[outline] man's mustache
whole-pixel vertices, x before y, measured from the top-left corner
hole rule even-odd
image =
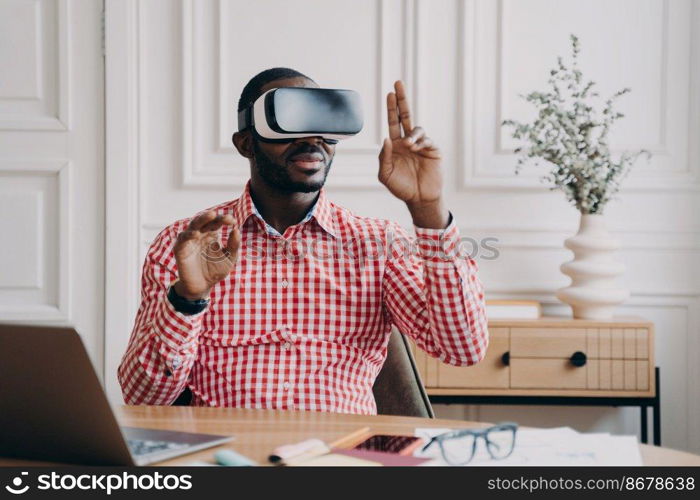
[[[322,157],[325,164],[329,163],[328,162],[328,158],[322,148],[313,145],[308,143],[303,143],[297,148],[291,151],[286,157],[287,160],[299,154],[320,154]]]

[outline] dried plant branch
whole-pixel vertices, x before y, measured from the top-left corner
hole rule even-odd
[[[622,181],[641,154],[651,158],[649,151],[623,152],[616,161],[609,151],[608,135],[613,124],[625,115],[615,111],[614,104],[617,99],[630,92],[629,88],[622,89],[606,100],[602,111],[597,111],[595,106],[599,97],[593,81],[585,81],[577,63],[580,50],[579,39],[571,34],[572,52],[571,66],[567,66],[560,56],[557,60],[557,66],[550,71],[549,90],[545,92],[534,91],[521,97],[535,106],[538,112],[536,118],[530,123],[523,123],[513,120],[504,120],[502,124],[513,128],[512,137],[524,143],[514,151],[519,155],[516,167],[516,175],[520,172],[524,164],[532,159],[537,166],[543,160],[549,163],[550,172],[542,177],[543,182],[552,184],[552,189],[561,189],[569,201],[583,214],[602,213],[605,206],[618,192]]]

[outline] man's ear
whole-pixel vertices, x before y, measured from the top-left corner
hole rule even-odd
[[[235,132],[232,136],[232,141],[235,147],[242,156],[246,158],[253,158],[254,154],[252,136],[251,132],[245,131],[243,132]]]

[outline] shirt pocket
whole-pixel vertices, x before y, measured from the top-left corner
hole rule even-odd
[[[284,327],[266,331],[258,332],[250,331],[238,332],[232,329],[211,329],[204,332],[198,340],[200,344],[209,346],[232,347],[240,347],[279,343],[286,341],[289,334],[289,329]]]

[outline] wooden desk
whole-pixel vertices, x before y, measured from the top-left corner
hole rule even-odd
[[[194,461],[213,462],[213,455],[216,449],[229,447],[261,463],[265,463],[269,452],[277,446],[300,441],[312,437],[317,437],[330,442],[363,427],[369,427],[378,433],[412,434],[416,427],[480,428],[490,424],[442,419],[428,419],[408,417],[350,415],[315,412],[297,412],[216,408],[155,406],[126,406],[115,409],[121,425],[227,435],[234,435],[235,439],[231,443],[163,462],[156,465],[186,465]],[[644,465],[659,466],[700,466],[700,456],[672,449],[640,445]],[[11,466],[52,465],[43,463],[0,458],[0,466]]]
[[[118,420],[123,425],[219,434],[232,434],[236,439],[222,448],[230,447],[243,454],[263,463],[272,449],[279,445],[296,442],[312,437],[317,437],[327,441],[333,441],[359,428],[367,426],[380,433],[413,434],[416,427],[486,427],[489,423],[387,416],[366,416],[316,412],[296,412],[210,408],[147,406],[126,406],[118,409]],[[644,465],[668,466],[689,465],[700,466],[700,456],[665,448],[640,445]],[[164,462],[158,465],[180,465],[189,463],[195,460],[212,461],[212,449]]]

